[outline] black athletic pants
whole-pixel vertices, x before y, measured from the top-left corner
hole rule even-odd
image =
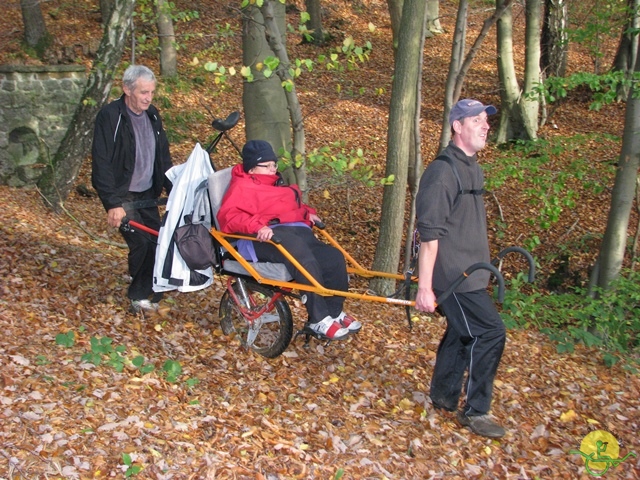
[[[346,270],[346,264],[343,254],[336,248],[317,239],[311,229],[303,226],[280,226],[273,229],[274,235],[278,237],[282,246],[324,287],[335,290],[348,291],[348,278]],[[337,296],[323,296],[309,292],[303,292],[307,298],[305,305],[311,323],[316,323],[322,320],[327,316],[336,317],[341,313],[345,297]],[[254,242],[256,256],[259,260],[277,263],[284,263],[287,269],[297,282],[305,284],[311,284],[278,250],[276,246],[263,242]]]
[[[466,401],[463,410],[467,416],[486,414],[490,408],[492,397],[493,383],[504,348],[506,337],[506,329],[492,299],[485,289],[472,292],[455,293],[450,296],[439,306],[447,320],[447,328],[438,348],[435,367],[431,384],[430,397],[435,405],[452,411],[457,409],[465,371],[468,371],[465,389]]]
[[[129,248],[128,261],[129,273],[132,279],[128,291],[128,298],[132,300],[148,299],[153,293],[153,274],[157,242],[157,237],[145,232],[136,229],[135,233],[120,231]],[[128,219],[135,221],[157,231],[159,230],[161,222],[158,208],[154,206],[150,208],[145,208],[126,211]],[[126,201],[130,202],[142,200],[151,200],[155,198],[151,189],[144,192],[129,192],[129,196]],[[163,295],[159,294],[153,297],[153,301],[159,301]]]

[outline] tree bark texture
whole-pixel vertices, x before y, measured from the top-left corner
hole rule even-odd
[[[536,96],[530,96],[530,93],[541,83],[540,63],[541,45],[542,0],[527,0],[525,7],[526,16],[525,35],[525,66],[523,92],[520,97],[520,104],[525,131],[527,139],[536,139],[539,123],[540,102]]]
[[[638,54],[638,32],[640,28],[640,0],[627,0],[629,15],[621,33],[620,40],[612,66],[612,70],[624,72],[626,78],[631,79]],[[625,85],[621,85],[618,89],[617,96],[617,100],[621,101],[627,98],[629,91],[629,86]]]
[[[308,26],[312,33],[313,43],[317,45],[323,44],[325,40],[322,24],[322,12],[320,0],[305,0],[305,7],[310,18]]]
[[[48,33],[41,9],[40,0],[20,0],[21,9],[24,28],[24,38],[27,45],[34,48],[38,48],[40,46],[45,46],[41,43],[43,42],[47,43]]]
[[[640,166],[640,98],[634,97],[632,88],[627,99],[622,146],[612,194],[611,203],[607,224],[599,256],[599,268],[597,286],[603,289],[608,289],[612,281],[619,276],[622,266],[628,238],[628,231],[630,215],[634,200],[637,179]],[[640,72],[640,62],[636,61],[635,71]]]
[[[106,28],[91,71],[89,75],[85,91],[68,130],[58,150],[53,157],[48,167],[38,183],[39,188],[54,210],[58,211],[70,193],[83,161],[88,155],[91,147],[93,127],[96,114],[109,98],[115,72],[122,58],[125,42],[130,29],[135,0],[115,0],[113,12]]]
[[[552,76],[561,77],[565,77],[568,58],[568,4],[567,0],[545,0],[544,5],[543,25],[542,30],[540,66],[544,76],[548,77]]]
[[[162,77],[169,78],[177,77],[177,56],[176,43],[173,22],[170,9],[172,8],[170,4],[167,0],[156,0],[157,22],[157,27],[159,36],[160,56],[160,73]]]
[[[526,136],[519,100],[521,92],[517,78],[513,54],[513,24],[512,9],[510,5],[498,20],[497,27],[497,57],[498,71],[501,88],[501,102],[500,121],[497,133],[497,143],[504,143],[515,138],[525,138]],[[502,0],[496,0],[496,7],[499,8],[508,1]]]
[[[250,6],[243,10],[243,65],[250,67],[254,77],[253,81],[245,81],[243,85],[243,106],[245,114],[245,131],[247,140],[259,139],[268,141],[277,153],[282,148],[289,152],[291,148],[291,137],[290,120],[285,93],[278,76],[274,75],[267,78],[263,75],[265,58],[276,55],[272,50],[267,39],[267,34],[274,35],[274,32],[266,32],[265,23],[261,9],[254,6]],[[278,3],[273,9],[279,33],[285,27],[284,18],[284,6]],[[281,43],[284,44],[284,39],[280,38]]]
[[[402,18],[402,12],[403,8],[404,0],[387,0],[391,23],[392,33],[392,39],[394,51],[397,50],[398,42],[399,31]]]
[[[386,272],[397,272],[401,248],[407,191],[407,178],[410,147],[414,135],[418,89],[421,78],[421,52],[423,48],[426,11],[426,0],[405,0],[403,10],[393,81],[388,126],[388,140],[386,168],[385,176],[395,175],[394,184],[384,187],[381,222],[373,269]],[[382,295],[389,295],[395,290],[393,280],[379,279],[371,280],[370,287]]]
[[[440,34],[444,33],[444,29],[442,27],[440,22],[439,5],[440,0],[427,0],[427,31],[433,34]]]
[[[452,44],[452,48],[448,74],[445,86],[443,116],[443,120],[439,144],[439,151],[443,150],[448,144],[451,138],[451,131],[449,123],[449,117],[450,111],[457,100],[455,90],[465,55],[466,33],[468,10],[468,0],[460,0],[457,13],[455,30]]]
[[[291,171],[294,177],[290,179],[290,183],[296,183],[302,192],[304,201],[308,201],[308,189],[305,158],[306,152],[306,144],[302,112],[294,82],[289,70],[291,65],[284,41],[285,35],[281,33],[276,16],[276,5],[282,5],[276,1],[266,1],[261,8],[264,21],[266,38],[271,49],[280,62],[276,74],[282,85],[286,84],[289,88],[279,87],[284,93],[290,118],[290,126],[287,130],[289,134],[287,145],[291,145],[291,132],[293,136],[293,144],[290,150],[291,156],[294,161]]]

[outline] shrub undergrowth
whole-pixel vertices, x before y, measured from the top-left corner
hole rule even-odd
[[[508,328],[536,328],[548,335],[551,340],[555,342],[559,353],[572,353],[576,344],[581,343],[588,347],[600,350],[603,362],[608,366],[612,366],[622,360],[625,367],[637,372],[640,365],[640,290],[637,286],[640,282],[640,272],[626,270],[607,290],[596,289],[596,296],[588,296],[585,288],[577,287],[568,293],[554,294],[543,293],[534,287],[532,291],[524,292],[522,288],[527,280],[523,273],[511,280],[502,307],[502,316]]]

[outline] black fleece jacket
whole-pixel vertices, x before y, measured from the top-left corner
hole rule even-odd
[[[123,96],[103,107],[99,112],[96,118],[92,149],[92,183],[98,194],[106,211],[122,206],[127,196],[135,165],[135,156],[136,148],[134,131],[128,113]],[[161,195],[163,187],[169,192],[171,188],[171,183],[164,174],[172,165],[169,149],[169,143],[158,111],[152,104],[147,111],[156,139],[156,149],[153,174],[152,188],[156,198]]]
[[[438,239],[438,252],[433,274],[433,286],[435,290],[444,291],[463,272],[475,263],[490,261],[486,219],[486,212],[482,195],[458,194],[459,186],[452,168],[447,162],[438,160],[430,163],[422,175],[416,200],[417,216],[417,227],[422,243]],[[454,161],[459,173],[463,189],[482,190],[484,185],[484,175],[475,155],[470,157],[451,142],[441,153]],[[475,270],[455,291],[460,292],[479,290],[487,287],[490,275],[487,270]]]

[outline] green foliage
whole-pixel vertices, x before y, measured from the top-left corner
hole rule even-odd
[[[99,366],[106,357],[106,363],[114,368],[116,371],[121,372],[124,368],[126,359],[122,355],[126,349],[124,346],[113,346],[113,339],[106,337],[99,338],[94,336],[90,340],[91,347],[91,351],[86,353],[81,357],[82,361],[88,362],[97,366]]]
[[[571,293],[559,294],[547,294],[537,291],[523,293],[525,278],[522,274],[513,279],[506,293],[502,309],[502,315],[507,328],[537,328],[547,334],[551,340],[555,342],[559,353],[572,353],[576,344],[581,343],[590,348],[598,348],[602,354],[604,363],[610,366],[619,361],[622,356],[628,357],[630,364],[640,353],[640,290],[637,286],[640,282],[640,272],[626,271],[611,286],[609,290],[597,290],[595,297],[588,296],[584,289],[578,288]]]
[[[163,372],[166,374],[166,378],[168,382],[175,383],[177,379],[182,373],[182,368],[180,362],[176,361],[170,359],[165,361],[162,368]]]
[[[138,0],[136,3],[136,9],[133,15],[140,21],[136,23],[139,29],[136,32],[136,44],[137,54],[157,50],[159,46],[158,38],[155,32],[159,13],[168,15],[174,23],[187,22],[199,18],[199,13],[195,10],[179,10],[174,2],[167,1],[163,6],[162,12],[158,10],[157,0]],[[182,48],[184,45],[178,42],[174,45],[178,49]]]
[[[137,475],[142,469],[142,467],[133,463],[131,456],[127,453],[122,453],[122,462],[127,468],[125,471],[125,477],[128,478]]]
[[[569,17],[574,20],[573,25],[566,31],[569,43],[579,44],[585,46],[597,66],[603,56],[602,47],[604,37],[617,38],[620,31],[629,13],[626,1],[614,0],[599,0],[595,2],[567,2],[570,8]]]
[[[531,227],[531,236],[523,240],[524,247],[533,252],[541,243],[537,229],[547,231],[581,200],[580,194],[586,190],[596,194],[605,190],[609,178],[614,176],[614,165],[601,162],[602,167],[605,171],[594,169],[593,159],[584,157],[581,153],[583,146],[594,139],[590,136],[576,136],[574,137],[554,137],[547,140],[539,139],[532,141],[517,141],[505,147],[502,153],[491,163],[482,164],[487,173],[486,188],[492,191],[498,190],[505,182],[517,182],[530,205],[530,215],[524,219]],[[574,157],[569,168],[564,165],[558,167],[555,158],[568,155]]]
[[[75,342],[75,334],[73,331],[69,331],[65,333],[60,333],[56,335],[55,340],[56,344],[69,348],[73,346]]]
[[[582,88],[587,88],[592,94],[592,102],[589,108],[598,112],[605,105],[610,104],[616,101],[617,93],[621,87],[634,87],[634,97],[640,96],[640,90],[637,85],[640,78],[640,73],[635,73],[631,78],[627,77],[626,73],[621,71],[610,71],[604,74],[598,75],[593,73],[581,72],[573,74],[568,77],[550,77],[541,84],[537,84],[528,95],[528,98],[537,98],[542,95],[546,99],[547,103],[553,103],[567,97],[570,92]]]
[[[292,158],[290,152],[286,152],[281,149],[278,154],[282,159],[282,164],[285,168],[290,165],[300,169],[304,161],[307,171],[315,171],[328,173],[337,178],[341,178],[348,174],[353,178],[368,186],[374,186],[378,184],[385,185],[393,184],[394,175],[384,178],[375,178],[375,169],[370,162],[366,160],[364,152],[361,148],[348,150],[345,147],[343,142],[337,141],[307,153],[306,159],[299,155],[295,158]]]

